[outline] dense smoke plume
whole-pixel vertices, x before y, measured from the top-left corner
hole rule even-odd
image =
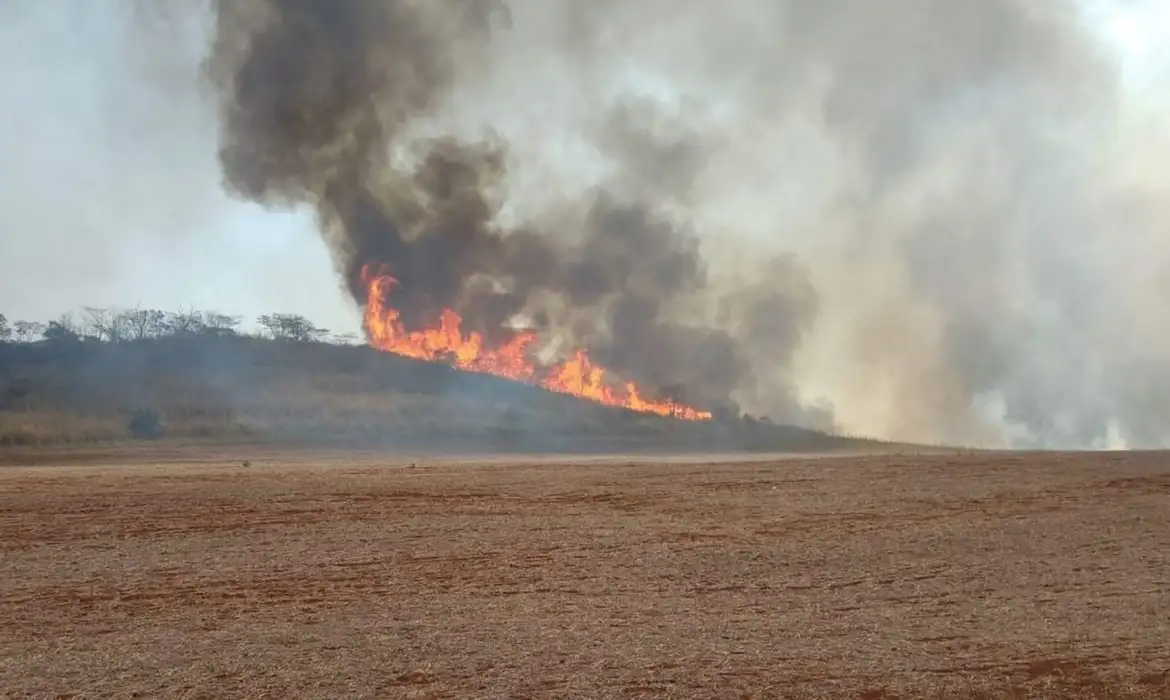
[[[209,70],[225,91],[223,164],[228,184],[238,193],[264,203],[313,202],[333,244],[350,293],[363,304],[369,289],[362,270],[384,265],[399,282],[390,304],[401,310],[408,329],[432,325],[445,307],[464,317],[465,328],[502,343],[517,318],[540,331],[548,342],[586,348],[594,360],[623,376],[679,399],[728,405],[736,389],[754,383],[752,343],[784,343],[766,354],[771,364],[799,339],[795,327],[810,319],[811,297],[761,313],[760,304],[776,289],[738,286],[731,295],[710,288],[697,234],[683,216],[668,211],[672,200],[684,204],[703,160],[698,135],[683,132],[666,141],[657,137],[653,104],[619,101],[595,138],[619,166],[615,181],[586,189],[529,221],[506,227],[501,221],[508,162],[507,144],[490,136],[471,141],[451,135],[420,137],[413,130],[442,109],[459,83],[485,76],[493,41],[507,42],[510,8],[491,2],[284,1],[218,4],[218,35]],[[721,306],[723,324],[705,318],[710,300]],[[799,267],[773,268],[799,277]]]
[[[423,325],[449,306],[473,329],[499,339],[518,318],[540,330],[550,349],[585,347],[598,362],[632,380],[709,405],[733,401],[781,420],[842,427],[887,437],[985,444],[1154,445],[1170,441],[1170,331],[1155,315],[1170,292],[1157,270],[1170,263],[1164,209],[1158,214],[1155,168],[1136,169],[1116,73],[1072,1],[733,0],[716,7],[702,0],[462,0],[217,0],[217,29],[207,68],[222,101],[222,166],[231,191],[266,205],[312,205],[355,302],[365,303],[364,265],[385,263],[401,283],[392,300],[409,326]]]

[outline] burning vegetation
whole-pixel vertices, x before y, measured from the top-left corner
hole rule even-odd
[[[214,312],[87,308],[45,324],[17,321],[12,333],[0,313],[0,462],[6,447],[84,444],[114,440],[166,438],[263,441],[273,444],[324,444],[425,451],[524,452],[739,451],[813,450],[860,445],[856,441],[744,416],[701,421],[702,413],[674,403],[648,401],[640,388],[625,388],[578,353],[561,362],[539,362],[539,350],[511,365],[503,363],[504,348],[482,334],[455,329],[456,313],[446,312],[447,338],[407,331],[379,295],[371,305],[389,325],[375,330],[372,344],[358,344],[352,334],[333,334],[294,314],[266,314],[256,319],[254,329],[240,328],[243,319]],[[544,339],[517,331],[515,344],[536,350]],[[379,292],[394,283],[381,274],[370,279]],[[379,340],[396,345],[394,353],[378,349]],[[612,410],[605,403],[635,410]]]
[[[222,122],[220,160],[228,190],[263,206],[311,206],[349,295],[362,307],[368,340],[376,349],[520,382],[610,406],[688,421],[708,421],[714,413],[738,416],[744,396],[766,397],[783,405],[755,412],[798,424],[787,366],[801,335],[813,318],[816,301],[801,266],[789,259],[718,286],[702,253],[698,225],[679,204],[702,166],[704,145],[684,127],[665,129],[656,109],[631,97],[604,111],[596,149],[616,166],[615,175],[574,192],[549,193],[549,202],[517,209],[509,142],[493,131],[475,138],[447,128],[437,116],[478,83],[493,48],[511,41],[508,7],[498,2],[347,0],[326,3],[304,0],[217,1],[217,33],[206,67],[219,92]]]
[[[538,338],[534,332],[518,331],[500,345],[490,346],[482,334],[475,332],[463,333],[461,315],[449,308],[443,309],[434,323],[421,330],[408,330],[403,323],[401,312],[389,304],[393,293],[400,283],[383,268],[367,266],[361,274],[369,289],[364,322],[370,345],[377,349],[417,359],[445,362],[459,369],[498,376],[535,385],[550,391],[574,396],[606,405],[692,421],[711,420],[712,414],[670,399],[649,400],[633,381],[617,382],[602,368],[593,364],[585,350],[576,350],[568,360],[541,367],[532,359],[532,351]]]

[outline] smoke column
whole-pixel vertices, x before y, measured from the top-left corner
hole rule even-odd
[[[466,0],[219,0],[207,72],[220,97],[222,173],[231,192],[271,207],[311,205],[352,298],[365,303],[364,265],[385,263],[402,284],[394,300],[408,325],[422,324],[450,307],[474,330],[501,339],[518,319],[540,331],[550,350],[579,347],[620,375],[710,405],[726,404],[787,421],[896,438],[986,445],[1153,446],[1170,444],[1170,322],[1162,309],[1170,296],[1165,171],[1139,145],[1165,135],[1157,124],[1138,129],[1128,122],[1117,71],[1074,2],[857,0],[730,0],[717,9],[700,0],[513,0],[509,3]]]

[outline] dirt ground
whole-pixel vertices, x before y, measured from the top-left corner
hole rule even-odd
[[[0,695],[7,697],[501,698],[998,697],[1170,698],[1170,458],[1167,454],[866,456],[740,460],[562,459],[419,461],[365,454],[183,452],[0,468]]]

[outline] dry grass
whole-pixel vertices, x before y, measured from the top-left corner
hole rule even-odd
[[[1161,454],[878,457],[728,461],[608,459],[552,463],[534,459],[469,463],[397,460],[366,454],[158,452],[92,455],[71,466],[5,467],[0,473],[0,694],[5,697],[557,697],[1170,698],[1170,460]]]
[[[86,412],[41,410],[0,412],[0,452],[12,447],[38,447],[94,445],[129,441],[129,411]],[[226,439],[246,437],[260,433],[262,424],[229,416],[208,416],[204,410],[185,410],[181,409],[161,412],[167,435],[176,438],[211,438]]]
[[[605,407],[514,382],[362,348],[309,343],[285,343],[252,338],[170,338],[139,342],[20,346],[0,344],[0,448],[95,444],[129,439],[129,417],[146,412],[161,418],[162,433],[169,438],[192,438],[265,440],[271,444],[325,444],[376,447],[423,447],[471,451],[560,452],[658,450],[813,450],[860,446],[857,441],[739,417],[729,409],[716,421],[699,425]]]
[[[99,442],[126,437],[126,422],[116,415],[89,415],[60,411],[24,411],[20,412],[0,412],[0,446],[17,445],[44,445]]]

